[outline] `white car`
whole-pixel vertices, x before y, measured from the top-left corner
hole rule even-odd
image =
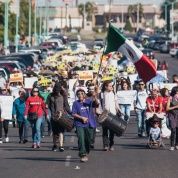
[[[88,50],[85,44],[75,41],[71,42],[70,42],[69,46],[72,51],[79,52],[87,52]]]
[[[169,54],[172,56],[170,57],[175,57],[178,51],[178,47],[176,48],[171,48]]]

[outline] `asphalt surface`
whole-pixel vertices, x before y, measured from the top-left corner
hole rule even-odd
[[[4,143],[0,145],[0,178],[143,178],[178,178],[178,151],[169,152],[169,140],[164,140],[166,147],[165,149],[148,149],[146,146],[147,142],[147,138],[138,138],[137,135],[135,116],[132,114],[131,120],[128,126],[125,134],[121,137],[115,137],[115,151],[111,152],[111,151],[106,152],[102,151],[102,140],[101,133],[98,133],[96,137],[95,148],[89,155],[89,162],[85,163],[80,163],[77,147],[77,139],[74,132],[66,134],[65,141],[65,152],[55,152],[51,151],[52,145],[52,137],[46,136],[43,139],[40,149],[31,149],[31,142],[24,144],[18,144],[18,133],[17,128],[10,127],[9,131],[10,143]],[[175,73],[178,73],[178,60],[170,57],[168,54],[156,54],[157,59],[163,60],[165,59],[169,64],[169,76]]]

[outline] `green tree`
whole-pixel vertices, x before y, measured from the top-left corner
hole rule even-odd
[[[134,31],[133,30],[129,17],[128,17],[126,21],[126,23],[124,29],[125,30],[130,32]]]
[[[137,11],[139,7],[139,21],[140,23],[142,18],[144,15],[144,11],[143,6],[140,2],[139,4],[129,5],[128,8],[128,15],[132,20],[133,23],[136,23],[137,21]]]
[[[85,19],[84,12],[84,7],[85,5],[86,20],[88,21],[92,21],[92,16],[93,14],[96,10],[96,8],[93,3],[89,2],[85,2],[87,3],[85,4],[82,3],[78,5],[78,11],[79,13],[82,17],[82,26],[84,29],[84,17]]]
[[[9,39],[10,41],[14,41],[15,33],[15,24],[16,26],[15,21],[16,17],[15,19],[15,14],[14,14],[9,11],[9,32],[8,30]],[[4,39],[4,16],[5,10],[4,3],[0,2],[0,43],[2,43]],[[11,1],[9,4],[10,6]]]
[[[84,28],[84,4],[82,3],[78,5],[78,11],[79,13],[82,17],[82,28]]]
[[[172,7],[171,2],[173,2],[176,0],[166,0],[162,3],[161,8],[161,14],[160,18],[162,18],[166,20],[166,29],[169,34],[170,30],[170,11]],[[174,9],[178,9],[178,2],[177,2],[175,3],[174,4]],[[167,19],[165,19],[165,18],[165,13],[167,17]]]

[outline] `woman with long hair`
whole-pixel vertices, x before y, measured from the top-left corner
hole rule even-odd
[[[168,117],[170,122],[171,132],[171,146],[170,150],[172,151],[176,148],[178,151],[178,87],[173,87],[173,88],[170,95],[171,96],[168,100],[167,105]]]
[[[24,115],[26,120],[28,118],[31,124],[32,128],[32,137],[33,143],[32,148],[40,148],[41,138],[41,125],[43,120],[44,114],[46,114],[48,118],[46,107],[44,100],[39,94],[39,89],[35,87],[34,87],[31,92],[31,96],[26,100],[25,114]]]

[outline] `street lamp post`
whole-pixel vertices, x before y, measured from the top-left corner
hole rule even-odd
[[[31,45],[31,15],[32,11],[31,13],[32,9],[31,10],[32,7],[31,0],[27,1],[29,2],[29,26],[28,24],[29,30],[28,29],[29,34],[29,38],[28,41],[30,47]]]
[[[37,13],[36,9],[37,5],[36,7],[36,0],[34,2],[34,43],[36,46],[37,42],[37,32],[36,27],[37,29],[36,24],[37,21],[35,20],[37,20],[36,15],[36,11]]]
[[[8,18],[9,12],[8,14],[9,8],[9,0],[8,0],[4,2],[5,7],[5,11],[4,20],[5,21],[4,28],[4,47],[6,50],[9,44],[7,43],[9,43],[8,36]]]

